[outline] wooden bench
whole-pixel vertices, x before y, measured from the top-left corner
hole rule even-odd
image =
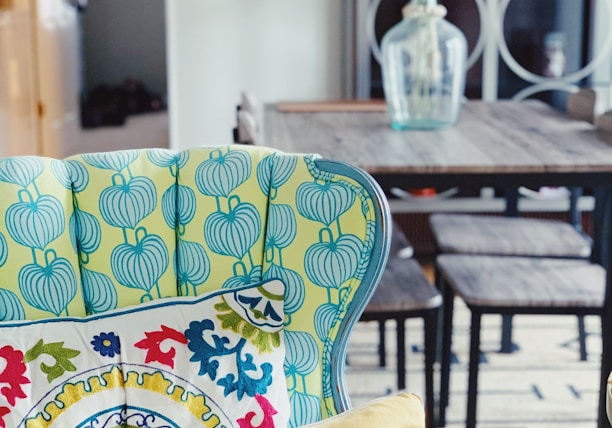
[[[421,317],[424,323],[425,387],[425,397],[428,427],[433,427],[434,409],[434,394],[433,371],[435,356],[437,322],[439,310],[442,303],[442,297],[438,290],[429,283],[420,265],[415,259],[402,257],[402,250],[409,245],[407,240],[399,227],[394,224],[390,256],[382,278],[373,296],[361,317],[359,321],[379,321],[379,362],[381,366],[386,366],[385,343],[385,321],[390,320],[396,320],[397,360],[397,386],[399,390],[404,389],[406,384],[405,319]]]

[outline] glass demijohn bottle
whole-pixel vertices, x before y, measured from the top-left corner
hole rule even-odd
[[[385,96],[391,127],[398,130],[411,129],[435,129],[453,125],[457,121],[464,92],[467,54],[467,43],[464,35],[456,26],[445,20],[446,8],[437,4],[437,0],[412,0],[402,10],[404,19],[389,30],[384,36],[381,42],[383,82]]]

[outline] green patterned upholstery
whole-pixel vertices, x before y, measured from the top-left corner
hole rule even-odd
[[[85,154],[69,158],[65,163],[72,165],[74,198],[85,303],[89,312],[103,312],[108,310],[162,297],[177,296],[176,279],[173,260],[176,244],[174,224],[174,212],[177,165],[175,153],[159,149],[137,151],[120,151],[109,153]]]
[[[13,157],[0,160],[0,216],[3,220],[0,226],[0,320],[19,319],[34,319],[64,315],[81,316],[86,313],[81,293],[79,268],[75,237],[75,217],[73,209],[70,173],[68,165],[58,160],[36,157]]]
[[[177,200],[178,244],[179,250],[177,264],[180,294],[187,295],[207,291],[220,285],[227,288],[251,283],[261,279],[264,253],[264,235],[267,218],[268,196],[260,188],[256,172],[264,163],[269,151],[264,149],[250,150],[245,147],[240,149],[220,148],[193,149],[183,153],[184,164],[179,169]]]
[[[0,320],[97,313],[162,297],[199,294],[214,289],[235,287],[277,277],[286,284],[285,308],[286,374],[292,414],[291,426],[299,426],[330,417],[350,407],[342,377],[348,335],[373,292],[384,267],[389,247],[389,214],[383,194],[371,178],[356,168],[308,155],[288,154],[262,147],[228,146],[191,149],[183,152],[155,149],[78,155],[61,161],[31,157],[0,159],[0,190],[5,195],[0,205],[5,221],[0,232]],[[64,283],[51,267],[61,264]],[[36,270],[48,267],[45,282]]]

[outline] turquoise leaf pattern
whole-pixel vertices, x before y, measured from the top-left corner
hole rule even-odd
[[[183,150],[177,154],[177,164],[179,169],[183,168],[187,163],[190,157],[190,152],[187,150]]]
[[[80,259],[89,285],[83,289],[90,295],[86,299],[86,309],[91,312],[98,312],[110,307],[120,306],[128,294],[122,294],[120,286],[142,291],[140,301],[148,300],[177,294],[176,285],[171,278],[162,279],[169,269],[175,272],[177,262],[174,256],[176,252],[176,239],[169,239],[168,229],[160,228],[165,222],[173,233],[177,227],[176,184],[179,163],[187,157],[170,150],[160,149],[145,149],[80,155],[78,162],[91,174],[107,184],[96,183],[96,187],[76,197],[76,201],[89,204],[97,202],[100,214],[97,219],[79,208],[75,201],[77,230],[81,244]],[[96,267],[88,267],[90,260],[100,260],[104,255],[98,254],[101,247],[110,252],[110,269],[100,269],[100,262],[96,262]],[[109,230],[108,225],[122,230],[120,234],[105,235],[104,231]],[[111,283],[114,290],[107,300],[102,297],[103,290],[111,290]],[[164,221],[160,226],[152,214],[163,216]],[[156,187],[166,183],[166,192]],[[108,171],[95,171],[101,169]]]
[[[291,428],[296,428],[318,422],[322,419],[322,406],[320,398],[314,395],[309,394],[297,391],[295,391],[290,398],[291,413],[292,417],[289,426]]]
[[[146,153],[148,159],[155,165],[162,167],[173,167],[177,165],[178,157],[177,153],[173,151],[164,149],[148,149]]]
[[[88,254],[95,252],[98,248],[101,242],[101,228],[98,219],[93,215],[81,210],[75,206],[74,217],[76,224],[76,236],[79,243],[80,249],[83,253]]]
[[[23,297],[28,304],[39,309],[52,313],[57,316],[64,312],[68,315],[67,307],[71,300],[76,296],[77,290],[77,284],[75,271],[70,263],[67,259],[55,256],[55,252],[52,250],[45,251],[45,265],[41,265],[36,263],[26,265],[21,268],[18,275],[18,282],[19,288]]]
[[[6,212],[5,221],[8,232],[13,239],[21,245],[42,250],[51,242],[63,233],[65,228],[64,209],[58,199],[53,196],[47,195],[40,196],[37,200],[32,200],[31,196],[26,190],[19,193],[21,201],[11,205]],[[24,193],[29,197],[30,201],[23,201],[21,197]]]
[[[15,157],[0,159],[0,181],[15,184],[25,188],[34,182],[39,175],[43,173],[44,163],[41,158],[30,156],[21,156],[19,157]]]
[[[72,189],[72,183],[71,179],[70,172],[67,167],[67,164],[62,161],[56,159],[52,159],[50,164],[51,170],[53,174],[57,180],[64,188],[68,189]]]
[[[337,319],[338,315],[340,312],[340,308],[338,305],[330,303],[325,303],[317,308],[315,312],[314,322],[315,326],[315,331],[320,341],[325,341],[328,337],[334,323]]]
[[[177,206],[176,199],[176,187],[173,185],[166,190],[162,196],[162,212],[164,219],[166,223],[171,229],[175,229],[177,226],[177,221],[176,210]]]
[[[230,207],[229,213],[217,212],[213,212],[206,218],[204,226],[204,233],[205,239],[212,251],[218,254],[232,256],[241,260],[256,242],[261,234],[261,221],[259,212],[255,206],[249,203],[243,203],[239,202],[234,208]],[[230,197],[230,206],[232,201]]]
[[[77,229],[76,218],[74,212],[70,215],[68,226],[69,228],[69,235],[72,246],[73,249],[75,253],[78,253]]]
[[[118,298],[117,292],[111,280],[107,275],[98,272],[92,271],[83,266],[81,269],[82,283],[86,310],[88,314],[101,313],[117,308]]]
[[[123,151],[117,151],[104,153],[88,154],[83,154],[82,156],[86,163],[94,167],[102,169],[113,170],[119,173],[125,168],[137,159],[141,152],[137,150],[125,150]]]
[[[297,224],[294,212],[290,206],[285,204],[269,204],[268,223],[266,234],[266,239],[265,246],[266,250],[273,248],[278,248],[280,249],[288,247],[294,240],[297,233]]]
[[[264,275],[264,279],[268,279],[279,278],[285,285],[285,305],[284,307],[285,313],[289,315],[294,313],[303,305],[305,298],[305,285],[303,279],[296,271],[280,266],[275,263],[271,263],[266,271]]]
[[[329,229],[322,229],[321,236],[326,230],[329,237],[329,241],[325,241],[320,236],[320,242],[310,246],[306,252],[304,265],[308,278],[317,285],[324,287],[338,289],[345,281],[354,276],[358,268],[363,244],[355,235],[342,235],[338,239],[334,240]]]
[[[264,195],[269,195],[271,187],[271,179],[273,164],[274,153],[263,158],[257,166],[256,171],[256,175],[260,189]]]
[[[155,186],[152,180],[147,177],[135,177],[126,182],[123,176],[118,174],[113,177],[113,185],[103,190],[100,196],[99,206],[101,214],[105,221],[112,226],[133,229],[147,216],[154,210],[157,204],[157,196]],[[115,184],[115,179],[121,180],[121,184]]]
[[[195,192],[190,188],[181,184],[176,187],[178,192],[177,195],[176,205],[177,209],[177,221],[179,226],[183,227],[190,222],[191,222],[195,215],[196,207],[196,199]]]
[[[81,192],[88,186],[89,182],[89,174],[86,168],[81,163],[74,160],[68,160],[63,162],[68,170],[70,177],[71,185],[74,192]]]
[[[353,205],[355,198],[355,194],[345,186],[339,183],[326,182],[324,183],[310,182],[312,183],[304,183],[299,186],[296,196],[296,204],[299,213],[306,218],[322,223],[327,226],[336,220]]]
[[[253,283],[262,280],[262,265],[256,265],[252,268],[250,272],[246,272],[246,268],[242,262],[236,262],[234,265],[234,276],[229,278],[223,283],[222,288],[227,289],[235,288]],[[242,272],[243,273],[238,273],[238,266]]]
[[[147,153],[147,158],[155,165],[162,167],[172,168],[175,167],[179,169],[184,167],[189,158],[189,152],[187,151],[176,152],[171,150],[163,149],[148,149],[146,153]]]
[[[196,184],[200,192],[205,195],[212,196],[226,197],[249,177],[251,173],[251,158],[246,152],[238,150],[229,150],[224,154],[220,149],[212,152],[209,159],[203,162],[197,167],[195,178]]]
[[[169,264],[169,255],[168,250],[162,239],[158,235],[147,234],[139,240],[137,232],[137,241],[135,245],[124,243],[119,245],[114,248],[111,254],[111,269],[118,282],[126,287],[144,290],[148,293],[167,269]],[[158,289],[158,297],[162,297],[160,293]],[[143,228],[138,230],[146,233]]]
[[[193,295],[197,295],[196,287],[204,283],[209,276],[211,268],[209,259],[203,246],[199,243],[180,240],[177,243],[177,277],[180,295],[189,295],[189,285],[193,286]]]
[[[309,333],[305,332],[291,331],[287,330],[285,333],[286,355],[284,366],[284,371],[286,375],[292,377],[301,376],[305,376],[312,372],[317,366],[319,358],[319,351],[315,339]]]
[[[256,173],[259,186],[264,195],[270,195],[270,199],[274,199],[277,189],[287,182],[288,180],[294,172],[297,164],[297,157],[293,156],[280,156],[275,153],[266,157],[258,164]]]
[[[6,263],[8,256],[9,251],[8,246],[6,239],[2,233],[0,233],[0,266],[2,266]]]
[[[25,319],[25,312],[20,300],[16,294],[9,290],[0,288],[0,321],[21,320]]]
[[[180,225],[179,234],[183,230],[184,226],[190,222],[195,215],[196,207],[196,201],[195,192],[187,186],[181,185],[169,187],[164,193],[162,197],[162,210],[164,218],[169,227],[173,229]]]

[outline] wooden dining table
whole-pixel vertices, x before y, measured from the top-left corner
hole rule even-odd
[[[519,101],[503,100],[491,102],[469,100],[463,104],[458,124],[445,129],[396,131],[390,128],[384,105],[380,102],[335,103],[287,102],[265,105],[263,121],[262,144],[288,152],[317,153],[324,158],[344,161],[360,167],[372,175],[387,192],[392,187],[445,189],[449,187],[471,188],[492,187],[509,192],[507,213],[516,214],[517,197],[515,190],[519,187],[559,186],[580,187],[593,192],[596,201],[593,216],[593,259],[605,267],[611,266],[608,255],[612,242],[612,133],[599,130],[589,122],[572,119],[543,102],[535,100]],[[612,269],[607,269],[608,275],[602,326],[602,356],[598,428],[610,427],[605,410],[605,394],[608,375],[612,369]]]

